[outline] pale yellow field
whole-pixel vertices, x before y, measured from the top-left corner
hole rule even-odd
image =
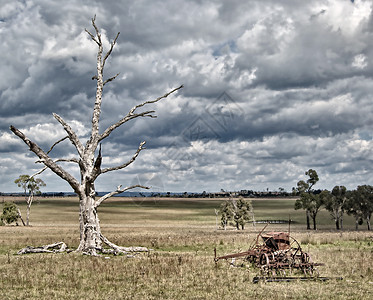
[[[342,281],[337,280],[301,282],[267,283],[253,284],[252,279],[259,272],[252,268],[231,268],[228,263],[221,262],[216,267],[213,258],[215,246],[219,255],[246,250],[262,226],[248,226],[245,231],[227,230],[216,230],[214,209],[221,200],[191,199],[176,200],[168,199],[117,199],[109,202],[100,209],[103,233],[112,241],[123,246],[144,246],[154,249],[149,254],[130,259],[123,256],[94,258],[73,254],[37,254],[21,256],[13,255],[17,250],[28,245],[34,246],[63,241],[71,247],[76,247],[79,239],[77,212],[78,206],[75,199],[41,199],[40,203],[33,206],[31,213],[31,227],[0,226],[0,288],[4,299],[371,299],[373,291],[373,232],[353,231],[335,232],[329,220],[319,221],[329,229],[306,232],[302,223],[297,223],[291,227],[292,236],[302,243],[303,249],[310,253],[314,261],[326,263],[319,270],[321,276],[343,277]],[[277,208],[266,214],[261,213],[271,208],[257,204],[258,216],[283,218],[287,214]],[[288,230],[288,225],[270,225],[269,230]],[[303,220],[303,213],[291,211],[295,219]],[[288,211],[292,200],[280,200]]]

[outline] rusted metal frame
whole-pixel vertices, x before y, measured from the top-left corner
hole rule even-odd
[[[223,259],[227,259],[241,257],[253,255],[254,254],[250,251],[246,251],[244,252],[231,254],[223,256],[217,257],[216,257],[213,259],[217,262],[219,260]],[[216,248],[214,250],[215,252],[215,256],[216,254]]]
[[[260,281],[267,282],[281,282],[300,281],[326,281],[335,279],[336,280],[343,280],[343,278],[341,277],[331,278],[333,277],[265,277],[257,276],[253,278],[253,283],[259,283]]]
[[[269,224],[268,222],[264,227],[259,233],[257,236],[256,241],[256,245],[258,245],[258,241],[260,235],[261,237],[261,235],[266,228]]]
[[[314,272],[317,271],[314,267],[325,265],[322,263],[313,263],[308,253],[304,252],[303,251],[298,241],[287,234],[287,238],[280,233],[272,232],[267,235],[262,235],[264,230],[268,224],[267,224],[256,237],[256,241],[254,245],[252,244],[248,251],[217,257],[215,247],[215,264],[219,260],[224,259],[226,260],[231,258],[233,259],[241,257],[245,259],[260,269],[262,273],[268,275],[272,272],[273,276],[280,274],[286,275],[286,270],[292,271],[294,269],[303,271],[305,275],[314,276]],[[263,243],[259,244],[259,239],[260,235],[263,239]],[[273,242],[269,243],[269,239],[273,239]],[[277,240],[281,240],[280,244]]]

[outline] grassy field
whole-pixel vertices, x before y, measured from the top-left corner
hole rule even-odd
[[[38,246],[63,240],[70,247],[76,247],[79,241],[78,222],[78,204],[75,198],[42,199],[34,204],[31,211],[31,227],[7,226],[0,227],[0,281],[1,299],[270,299],[370,299],[373,295],[373,232],[362,231],[355,232],[352,218],[345,218],[345,232],[336,232],[328,213],[322,210],[318,219],[320,231],[305,231],[305,211],[293,211],[294,199],[262,199],[253,201],[256,219],[288,219],[289,215],[296,223],[290,227],[293,235],[311,255],[314,261],[322,262],[327,265],[318,268],[321,276],[344,277],[342,281],[332,280],[325,282],[251,283],[257,271],[251,268],[233,268],[222,262],[215,266],[213,259],[213,250],[216,246],[219,255],[245,250],[256,236],[262,225],[255,228],[250,225],[244,231],[226,230],[216,230],[214,209],[219,207],[222,199],[166,199],[116,198],[103,204],[99,211],[103,233],[112,241],[123,246],[144,246],[154,249],[151,253],[131,259],[121,256],[107,258],[88,257],[75,254],[38,254],[18,256],[14,253],[27,245]],[[288,224],[282,225],[270,225],[269,230],[288,230]],[[26,211],[22,199],[18,199],[22,212]]]

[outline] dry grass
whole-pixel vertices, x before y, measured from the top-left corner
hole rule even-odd
[[[257,270],[240,268],[231,268],[228,264],[220,263],[216,267],[213,261],[213,248],[217,248],[219,254],[229,253],[246,249],[260,228],[249,228],[244,231],[227,231],[215,230],[215,217],[211,213],[218,202],[176,201],[172,203],[159,201],[157,205],[127,201],[119,200],[107,204],[100,213],[104,232],[109,239],[123,246],[138,245],[150,247],[154,249],[150,254],[133,259],[120,256],[108,259],[87,257],[74,254],[38,254],[21,256],[13,255],[17,250],[27,245],[41,245],[62,240],[72,247],[78,245],[77,206],[73,199],[62,202],[43,201],[32,208],[31,219],[33,226],[28,228],[11,226],[0,227],[0,289],[2,293],[2,299],[370,299],[373,292],[373,233],[364,231],[356,232],[351,231],[340,233],[332,230],[313,232],[303,231],[304,224],[292,227],[292,234],[312,256],[315,261],[325,262],[325,266],[319,268],[322,276],[342,276],[344,281],[272,283],[253,284],[252,280]],[[273,230],[288,230],[286,225],[269,228]]]

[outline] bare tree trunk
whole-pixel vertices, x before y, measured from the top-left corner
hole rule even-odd
[[[355,230],[358,231],[359,222],[359,218],[356,214],[355,216]]]
[[[33,200],[33,195],[34,197],[33,193],[30,193],[30,194],[27,200],[27,204],[26,217],[26,226],[29,226],[29,223],[30,211]]]
[[[335,208],[333,212],[334,214],[335,220],[336,230],[340,230],[340,215],[339,217],[338,207],[336,210]]]
[[[17,208],[18,215],[21,220],[23,225],[26,226],[26,225],[22,217],[21,212],[19,208]],[[18,224],[17,225],[18,227]]]
[[[335,220],[336,230],[340,230],[340,225],[339,227],[340,223],[339,219],[337,219]]]
[[[310,211],[308,210],[306,210],[306,218],[307,226],[307,230],[311,230],[310,221]]]
[[[366,218],[367,226],[367,227],[370,232],[371,228],[370,220],[370,216],[369,214]]]
[[[84,196],[80,198],[82,213],[81,211],[83,224],[81,224],[82,229],[80,237],[80,242],[79,246],[77,250],[86,254],[93,255],[97,255],[97,252],[102,252],[102,245],[100,223],[99,218],[97,213],[97,209],[94,204],[95,199],[89,196]]]
[[[316,219],[316,214],[312,214],[311,217],[312,217],[313,225],[313,230],[317,230]]]

